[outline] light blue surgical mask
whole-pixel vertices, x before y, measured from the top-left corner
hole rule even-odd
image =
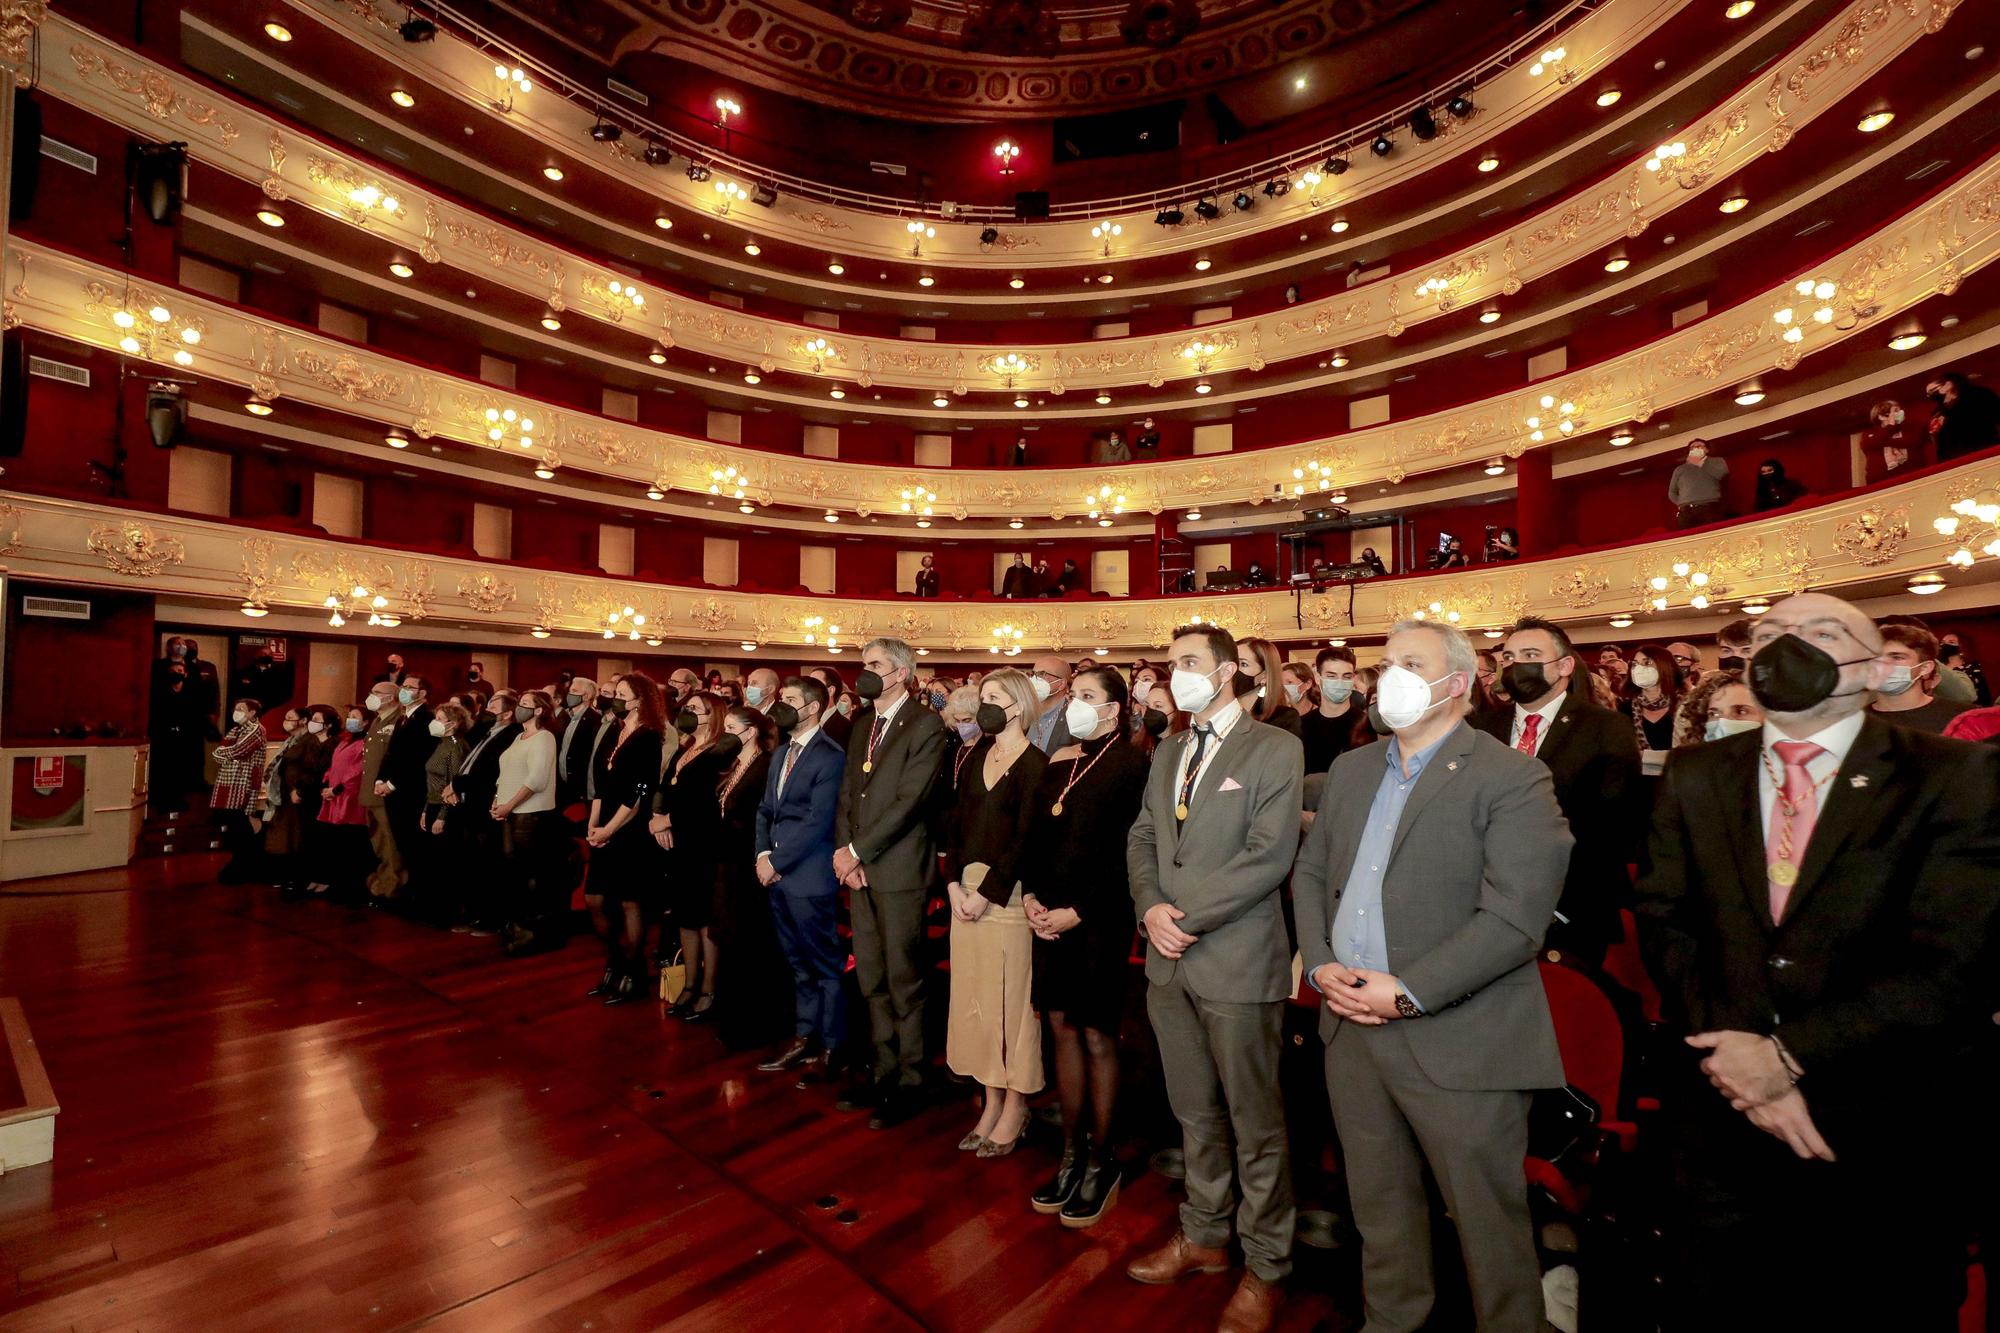
[[[745,701],[748,706],[755,707],[761,706],[764,700],[765,691],[763,686],[754,684],[745,686],[744,693]]]
[[[344,724],[346,731],[352,734],[361,734],[366,730],[367,724],[365,719],[351,718],[346,720]]]
[[[1336,704],[1346,703],[1352,695],[1355,683],[1350,679],[1322,678],[1323,695],[1327,701]]]
[[[417,691],[409,687],[403,687],[398,690],[398,701],[405,707],[413,705],[417,699]]]
[[[1704,730],[1704,740],[1711,742],[1761,728],[1761,721],[1745,719],[1710,718],[1706,723]]]

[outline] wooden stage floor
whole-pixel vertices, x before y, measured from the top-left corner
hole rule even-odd
[[[757,1054],[727,1054],[708,1026],[664,1019],[654,1003],[608,1009],[582,996],[601,966],[587,941],[536,959],[504,960],[493,942],[324,902],[282,903],[270,889],[215,885],[202,858],[0,891],[0,993],[20,996],[61,1103],[55,1163],[0,1177],[0,1330],[457,1328],[462,1330],[1211,1328],[1235,1278],[1205,1277],[1175,1289],[1141,1287],[1122,1275],[1126,1257],[1171,1235],[1178,1186],[1153,1172],[1129,1181],[1114,1212],[1092,1232],[1067,1232],[1026,1206],[1053,1154],[1028,1144],[1007,1159],[979,1163],[954,1148],[974,1117],[969,1104],[935,1107],[904,1128],[878,1133],[831,1108],[832,1094],[754,1072]],[[1343,1330],[1357,1324],[1352,1255],[1303,1252],[1283,1327]]]

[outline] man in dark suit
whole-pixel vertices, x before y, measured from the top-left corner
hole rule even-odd
[[[429,866],[436,859],[425,856],[430,849],[420,822],[427,794],[426,765],[438,742],[429,730],[433,712],[429,705],[427,677],[406,672],[395,690],[403,715],[387,745],[378,780],[391,833],[408,880],[420,868]],[[419,894],[432,892],[432,884],[417,884]],[[385,691],[392,687],[385,683],[375,687]]]
[[[1686,1035],[1689,1053],[1674,1108],[1678,1270],[1667,1278],[1672,1328],[1954,1330],[1965,1265],[1964,1195],[1986,1185],[1957,1153],[1981,1138],[1990,1111],[1973,1092],[1992,1053],[1993,945],[2000,907],[2000,752],[1886,724],[1865,707],[1891,670],[1878,629],[1856,608],[1828,595],[1806,594],[1777,604],[1754,627],[1749,678],[1767,716],[1763,728],[1674,753],[1655,806],[1648,868],[1637,887],[1641,945],[1661,991],[1668,1025]]]
[[[1146,939],[1147,1011],[1156,1034],[1170,1103],[1183,1131],[1186,1196],[1177,1233],[1166,1245],[1131,1262],[1126,1273],[1139,1282],[1162,1284],[1226,1269],[1232,1219],[1248,1268],[1224,1312],[1222,1328],[1268,1329],[1282,1300],[1280,1285],[1289,1272],[1295,1221],[1285,1120],[1278,1071],[1283,1008],[1294,988],[1281,897],[1299,840],[1304,754],[1296,736],[1252,719],[1235,695],[1238,649],[1229,631],[1209,624],[1177,629],[1170,651],[1172,695],[1194,722],[1188,731],[1161,742],[1127,850],[1130,885]]]
[[[795,1038],[787,1049],[758,1067],[768,1073],[801,1069],[800,1088],[824,1079],[845,1038],[844,953],[835,928],[839,887],[833,872],[834,828],[847,755],[822,729],[828,695],[822,683],[807,676],[784,680],[770,713],[782,743],[774,755],[756,823],[757,876],[768,892],[776,933],[795,980]]]
[[[1540,1274],[1523,1170],[1531,1091],[1564,1085],[1562,1062],[1536,959],[1563,885],[1571,846],[1548,767],[1463,723],[1477,664],[1471,642],[1455,627],[1407,620],[1391,629],[1375,704],[1393,736],[1338,757],[1293,879],[1299,949],[1311,984],[1325,996],[1326,1076],[1362,1249],[1366,1326],[1384,1333],[1415,1333],[1430,1316],[1435,1294],[1426,1168],[1456,1225],[1481,1333],[1539,1333],[1545,1326]]]
[[[1514,624],[1501,648],[1499,682],[1513,703],[1472,714],[1471,725],[1516,750],[1539,759],[1552,773],[1557,799],[1575,842],[1560,902],[1545,945],[1594,965],[1601,964],[1607,945],[1619,936],[1619,911],[1629,897],[1631,864],[1639,835],[1640,756],[1630,719],[1591,703],[1568,635],[1555,623],[1531,616]]]
[[[925,906],[938,869],[929,815],[932,790],[945,757],[947,733],[938,715],[915,701],[909,691],[917,666],[913,649],[898,639],[874,639],[864,646],[857,692],[873,706],[855,721],[839,796],[833,868],[837,879],[848,887],[857,985],[867,1004],[875,1055],[871,1082],[853,1086],[837,1105],[848,1110],[872,1109],[871,1128],[886,1128],[903,1122],[919,1108],[924,1074],[924,979],[921,963]]]
[[[558,724],[557,793],[556,803],[558,812],[585,800],[591,759],[600,724],[600,716],[596,706],[598,693],[596,683],[587,677],[571,677],[560,703],[564,719]]]
[[[1004,598],[1024,598],[1031,596],[1032,572],[1027,563],[1025,556],[1016,554],[1003,577],[1000,595]]]

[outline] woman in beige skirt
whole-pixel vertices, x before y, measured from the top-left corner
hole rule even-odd
[[[1032,933],[1023,910],[1015,866],[1032,815],[1032,801],[1046,766],[1046,756],[1030,743],[1027,729],[1039,706],[1027,676],[1011,668],[987,675],[980,684],[977,720],[982,734],[959,768],[945,851],[951,911],[948,1064],[955,1073],[978,1080],[986,1090],[982,1116],[958,1147],[987,1158],[1008,1155],[1018,1144],[1028,1118],[1027,1098],[1043,1088],[1039,1020],[1031,1005]]]

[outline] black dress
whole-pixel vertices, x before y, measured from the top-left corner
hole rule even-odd
[[[653,792],[659,781],[662,764],[662,732],[644,727],[619,742],[617,736],[603,744],[593,759],[602,823],[609,823],[619,807],[633,807],[635,813],[610,839],[590,852],[587,891],[610,901],[633,902],[648,910],[658,905],[661,892],[661,852],[647,826]]]
[[[755,835],[757,811],[766,789],[772,758],[768,752],[755,759],[721,801],[711,930],[729,961],[720,970],[717,987],[720,1034],[731,1049],[778,1042],[790,1034],[795,1016],[793,978],[777,937],[770,901],[772,891],[757,880],[755,869]]]
[[[718,795],[721,777],[734,761],[711,746],[674,769],[672,762],[652,804],[653,812],[671,816],[673,848],[666,856],[666,902],[676,929],[699,930],[711,925],[720,837]]]
[[[1288,732],[1296,737],[1301,737],[1301,718],[1297,709],[1287,703],[1279,703],[1261,720],[1266,724]],[[1250,711],[1247,702],[1245,708],[1246,713]]]
[[[948,823],[945,859],[946,879],[961,882],[965,865],[985,862],[990,870],[977,891],[996,907],[1007,905],[1019,876],[1017,865],[1034,796],[1048,762],[1042,751],[1030,743],[1005,771],[996,787],[986,787],[983,765],[993,746],[992,737],[981,737],[957,772],[957,800]]]
[[[1039,1011],[1063,1013],[1070,1022],[1115,1035],[1130,979],[1129,959],[1136,931],[1135,909],[1129,890],[1126,855],[1127,837],[1142,804],[1149,771],[1149,759],[1125,738],[1113,735],[1081,742],[1082,757],[1049,763],[1033,800],[1033,816],[1019,868],[1024,894],[1032,894],[1043,908],[1071,907],[1079,913],[1079,924],[1053,941],[1034,939],[1032,997]],[[1076,777],[1066,796],[1062,788]],[[1052,813],[1060,798],[1062,813]]]

